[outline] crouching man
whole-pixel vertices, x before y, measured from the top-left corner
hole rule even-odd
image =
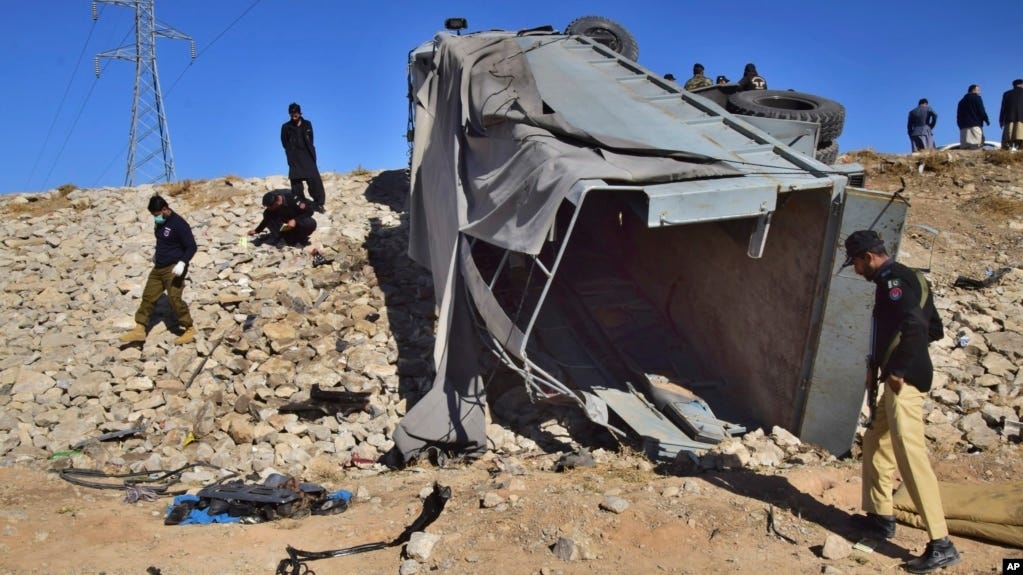
[[[251,236],[257,235],[265,229],[269,232],[271,242],[278,245],[283,242],[289,245],[305,246],[309,244],[309,238],[318,225],[312,215],[313,207],[298,199],[289,193],[275,192],[269,192],[264,195],[262,202],[264,209],[262,221],[256,228],[247,232]]]
[[[189,224],[179,215],[170,209],[165,199],[157,194],[149,199],[148,209],[154,220],[154,232],[156,239],[155,253],[153,258],[154,264],[143,290],[141,302],[135,315],[136,328],[120,336],[121,341],[127,343],[145,342],[149,321],[158,299],[162,293],[166,292],[180,328],[184,330],[173,342],[178,345],[190,343],[195,339],[196,333],[188,307],[182,298],[184,283],[189,262],[197,252],[197,246]]]

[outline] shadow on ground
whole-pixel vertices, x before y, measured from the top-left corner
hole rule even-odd
[[[856,542],[864,538],[862,533],[855,525],[850,514],[832,505],[825,504],[797,488],[784,476],[759,474],[749,471],[723,471],[710,473],[702,477],[709,483],[741,496],[759,500],[775,508],[787,511],[796,517],[813,523],[852,542]],[[876,541],[875,552],[903,562],[913,557],[908,551],[890,541]],[[819,546],[813,549],[819,556],[820,552]],[[765,523],[765,531],[769,527]]]

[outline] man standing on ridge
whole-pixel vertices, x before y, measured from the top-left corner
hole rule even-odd
[[[693,76],[685,83],[684,88],[689,91],[695,90],[700,88],[712,86],[713,84],[711,80],[704,75],[705,70],[703,65],[697,62],[693,67]]]
[[[325,213],[325,194],[322,180],[317,167],[316,151],[314,146],[313,129],[311,122],[303,118],[300,105],[293,102],[288,107],[290,120],[283,124],[281,130],[281,142],[287,157],[292,193],[297,200],[312,204],[314,211]],[[307,183],[312,201],[306,202],[303,190],[303,182]]]
[[[873,230],[854,231],[845,241],[846,259],[843,267],[853,264],[855,272],[876,285],[872,321],[871,368],[868,386],[880,382],[880,402],[862,439],[862,506],[867,514],[854,517],[867,534],[886,539],[894,538],[896,526],[893,503],[893,475],[898,471],[930,538],[922,555],[907,562],[904,567],[911,573],[927,573],[956,564],[961,559],[950,539],[937,480],[928,458],[922,407],[933,380],[933,368],[928,349],[929,342],[942,338],[943,330],[926,277],[889,257],[881,237]]]
[[[935,148],[933,133],[933,129],[936,125],[937,115],[929,106],[927,98],[923,98],[918,101],[918,106],[909,112],[907,124],[907,129],[911,142],[911,151],[914,152],[922,150],[931,150]]]
[[[982,147],[984,141],[983,124],[991,125],[980,94],[981,90],[977,84],[969,85],[968,91],[958,103],[957,112],[957,124],[960,130],[960,149],[978,149]]]
[[[156,194],[149,199],[148,210],[153,217],[155,226],[156,248],[153,258],[154,266],[149,275],[142,293],[142,298],[135,316],[136,328],[120,336],[120,340],[125,343],[140,343],[146,340],[148,324],[157,301],[162,293],[166,292],[172,309],[176,315],[179,327],[184,329],[183,333],[173,341],[177,345],[187,344],[195,340],[196,332],[188,307],[182,297],[188,264],[198,250],[190,225],[180,216],[170,209],[165,199]]]
[[[747,63],[744,68],[744,72],[742,77],[738,82],[739,90],[764,90],[768,89],[766,79],[760,75],[754,63]]]
[[[1023,79],[1015,79],[1011,90],[1004,92],[999,115],[999,125],[1003,130],[1001,143],[1004,150],[1018,150],[1023,149]]]

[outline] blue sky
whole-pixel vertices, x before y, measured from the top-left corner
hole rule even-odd
[[[986,138],[998,140],[997,115],[1002,92],[1023,73],[1019,28],[1023,18],[1023,1],[947,2],[904,0],[842,2],[827,0],[631,1],[521,0],[515,2],[359,0],[156,0],[157,20],[195,38],[199,58],[190,63],[188,42],[157,40],[158,65],[178,179],[203,179],[229,175],[263,177],[288,171],[278,135],[289,102],[298,101],[314,126],[320,171],[346,172],[355,168],[394,169],[406,166],[406,64],[408,52],[442,28],[444,17],[467,17],[470,30],[517,29],[549,24],[562,31],[575,17],[605,15],[625,26],[638,39],[640,63],[659,74],[670,72],[684,82],[696,60],[704,64],[708,75],[724,74],[736,81],[746,62],[755,62],[771,88],[792,89],[833,98],[847,106],[846,128],[838,143],[843,151],[871,148],[880,152],[907,153],[906,114],[924,96],[939,115],[936,136],[939,145],[959,140],[954,108],[970,83],[979,83],[993,127],[986,130]],[[93,22],[87,0],[7,0],[0,24],[0,56],[4,79],[0,105],[7,112],[5,137],[0,138],[0,193],[47,190],[68,182],[81,187],[120,186],[125,179],[134,67],[131,62],[103,60],[101,78],[94,76],[93,56],[132,42],[133,9],[101,4],[99,21]]]

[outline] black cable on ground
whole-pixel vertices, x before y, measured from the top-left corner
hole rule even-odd
[[[194,467],[205,467],[220,470],[224,468],[204,462],[197,462],[187,464],[177,469],[171,470],[158,470],[150,472],[136,472],[121,474],[108,473],[95,469],[80,469],[68,468],[59,471],[59,476],[70,483],[81,486],[100,489],[116,489],[121,490],[142,487],[160,496],[168,496],[184,494],[186,490],[170,491],[170,487],[179,481],[181,473]],[[218,482],[237,475],[236,471],[222,478]],[[102,480],[121,480],[116,483]]]
[[[451,495],[451,487],[434,484],[432,492],[424,501],[421,513],[402,533],[391,541],[372,543],[337,550],[316,552],[299,550],[289,546],[285,547],[289,557],[280,561],[276,571],[276,575],[316,575],[305,562],[320,559],[344,556],[401,545],[409,541],[413,533],[422,531],[439,517]]]

